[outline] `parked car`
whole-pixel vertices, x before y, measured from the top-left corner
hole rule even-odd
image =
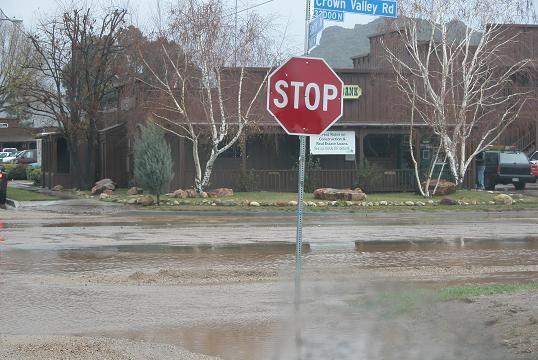
[[[37,151],[35,150],[27,150],[23,151],[14,159],[12,161],[13,164],[29,164],[36,163],[37,161]]]
[[[484,152],[485,166],[484,181],[486,190],[494,190],[496,184],[513,184],[517,190],[521,190],[525,188],[526,183],[535,183],[537,178],[531,175],[531,165],[525,153],[517,151],[497,150],[489,150]]]
[[[8,153],[13,154],[18,152],[17,148],[4,148],[3,147],[2,152],[6,152]]]
[[[538,151],[535,151],[534,153],[530,155],[529,160],[531,163],[532,164],[537,164],[538,166]]]
[[[12,163],[12,161],[22,154],[25,151],[21,151],[14,154],[10,154],[12,155],[3,158],[2,161],[4,164],[8,164]]]
[[[536,178],[538,178],[538,163],[531,163],[531,175],[535,177]]]
[[[6,203],[7,191],[7,183],[8,185],[7,174],[4,168],[0,166],[0,205],[4,205]]]
[[[0,162],[2,162],[2,159],[6,157],[11,155],[11,153],[7,152],[0,152]]]

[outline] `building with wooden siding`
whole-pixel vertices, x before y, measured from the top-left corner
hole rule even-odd
[[[332,155],[318,156],[320,167],[310,174],[318,186],[346,188],[361,184],[357,179],[358,170],[366,163],[375,164],[380,170],[380,178],[369,191],[414,191],[416,187],[409,151],[409,137],[410,115],[404,98],[394,85],[394,75],[386,65],[382,55],[381,38],[388,35],[383,33],[370,36],[371,53],[353,57],[353,69],[335,69],[346,85],[358,85],[363,92],[359,99],[345,100],[343,117],[333,126],[334,130],[354,131],[356,138],[356,156]],[[294,191],[297,187],[296,165],[298,156],[298,138],[285,134],[265,109],[265,94],[261,93],[254,109],[255,124],[247,129],[245,139],[221,155],[216,161],[211,179],[210,187],[229,187],[239,190]],[[140,84],[136,86],[120,86],[116,100],[103,113],[102,129],[99,134],[99,178],[111,178],[123,187],[133,184],[133,146],[138,124],[146,120],[148,115],[145,106],[148,91]],[[535,150],[538,136],[535,96],[527,105],[518,120],[499,141],[504,145],[513,145],[524,151]],[[191,145],[187,140],[168,133],[167,138],[171,146],[174,163],[172,189],[193,187],[195,174]],[[70,170],[60,166],[61,137],[50,135],[44,148],[50,158],[43,165],[44,185],[49,187],[59,183],[69,186]],[[520,38],[509,51],[512,58],[530,57],[538,60],[538,26],[510,25]],[[415,124],[418,128],[412,140],[418,161],[425,166],[431,161],[433,137],[425,125]],[[538,89],[537,72],[533,70],[533,76],[523,79],[517,86],[522,86],[536,94]],[[466,180],[467,187],[475,186],[472,173]],[[267,69],[248,69],[253,73],[263,74]],[[56,174],[56,179],[47,175]]]

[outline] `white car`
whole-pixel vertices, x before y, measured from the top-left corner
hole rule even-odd
[[[535,164],[538,165],[538,151],[535,151],[534,153],[529,156],[529,160],[531,164]]]
[[[18,152],[17,148],[6,148],[2,149],[2,152],[6,152],[9,153],[14,154]]]
[[[7,164],[9,164],[21,154],[25,151],[21,151],[16,153],[15,153],[5,157],[2,159],[2,163]]]

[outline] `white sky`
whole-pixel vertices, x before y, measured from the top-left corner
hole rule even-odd
[[[289,49],[296,49],[299,53],[303,47],[304,35],[305,0],[272,0],[271,2],[260,6],[256,9],[259,13],[274,17],[274,22],[280,34],[286,32],[286,41]],[[0,7],[8,16],[23,20],[26,28],[31,30],[41,16],[53,13],[60,3],[65,3],[65,1],[57,0],[1,0]],[[93,0],[92,3],[105,4],[117,3],[122,4],[127,3],[129,8],[133,15],[133,23],[142,24],[151,22],[157,12],[157,0]],[[359,15],[346,14],[346,23],[336,23],[326,22],[326,26],[337,25],[348,27],[352,27],[357,23],[367,23],[375,18]],[[238,10],[263,3],[268,0],[238,0]],[[162,9],[170,0],[160,0]],[[231,6],[235,6],[235,0],[226,0]]]

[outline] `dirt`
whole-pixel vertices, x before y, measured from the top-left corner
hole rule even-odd
[[[169,359],[200,360],[208,360],[216,358],[189,352],[175,346],[104,338],[82,337],[44,336],[0,336],[0,359],[23,360],[59,359],[80,360],[146,360]]]

